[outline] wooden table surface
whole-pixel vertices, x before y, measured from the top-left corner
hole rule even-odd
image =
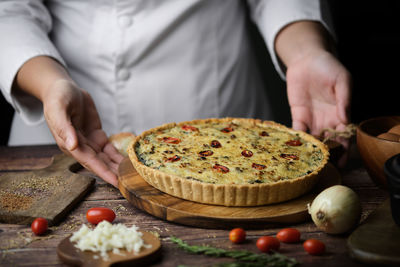
[[[202,255],[194,255],[186,253],[180,249],[167,238],[171,236],[176,236],[194,245],[206,244],[217,247],[228,249],[246,249],[257,253],[256,240],[263,235],[274,235],[281,229],[289,225],[265,225],[265,229],[259,230],[247,230],[247,242],[237,245],[230,242],[228,236],[229,230],[222,230],[204,229],[180,225],[158,219],[139,210],[126,201],[118,190],[96,178],[95,189],[87,195],[83,201],[68,215],[63,222],[50,228],[50,233],[41,237],[37,237],[32,234],[29,226],[9,224],[0,224],[0,266],[65,266],[57,257],[56,248],[61,240],[78,229],[86,220],[85,216],[87,209],[92,207],[103,206],[113,209],[117,215],[116,223],[122,223],[129,225],[136,224],[140,229],[159,233],[162,244],[162,257],[151,266],[211,266],[232,260],[225,258],[213,258]],[[300,229],[302,240],[315,238],[324,242],[326,246],[326,253],[321,256],[310,256],[304,251],[301,243],[295,244],[281,244],[280,252],[285,255],[293,257],[300,262],[302,266],[364,266],[349,257],[346,244],[348,235],[329,235],[318,230],[311,220],[304,223],[288,226]],[[352,188],[359,196],[363,207],[362,221],[387,198],[388,194],[374,185],[363,167],[356,151],[353,145],[353,152],[347,168],[341,171],[343,184]],[[11,147],[0,147],[0,175],[9,172],[32,170],[46,167],[50,162],[53,155],[61,153],[56,146],[47,146]],[[83,172],[87,175],[93,175],[88,172]]]

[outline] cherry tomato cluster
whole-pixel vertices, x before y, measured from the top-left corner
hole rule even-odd
[[[111,223],[115,218],[116,216],[113,210],[103,207],[94,207],[96,208],[91,208],[87,211],[86,216],[87,219],[89,223],[97,225],[99,223],[104,220],[105,220]],[[39,217],[34,220],[31,225],[32,232],[36,235],[42,235],[47,232],[48,226],[48,221],[44,218]]]
[[[297,229],[291,228],[286,228],[281,230],[277,233],[276,237],[270,236],[263,236],[259,238],[256,243],[257,248],[262,252],[278,251],[280,247],[280,242],[287,243],[299,243],[301,234]],[[303,247],[306,252],[311,255],[320,255],[324,253],[325,249],[324,243],[318,240],[314,239],[308,239],[303,243]],[[246,232],[241,228],[235,228],[230,231],[229,236],[230,241],[237,244],[245,242],[246,236]]]

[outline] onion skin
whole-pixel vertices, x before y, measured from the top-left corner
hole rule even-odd
[[[329,234],[339,234],[348,232],[358,224],[361,216],[361,205],[357,194],[351,189],[345,186],[337,185],[328,188],[321,192],[314,200],[311,206],[308,204],[308,210],[311,215],[312,219],[318,228]]]

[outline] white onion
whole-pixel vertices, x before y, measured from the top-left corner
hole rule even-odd
[[[318,228],[330,234],[338,234],[347,232],[353,228],[359,222],[361,214],[361,207],[359,199],[356,193],[351,189],[345,186],[339,185],[335,185],[324,190],[313,200],[311,207],[308,203],[308,211],[311,215],[312,219]]]

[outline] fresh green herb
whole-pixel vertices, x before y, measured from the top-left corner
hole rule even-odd
[[[295,266],[299,263],[293,258],[288,257],[279,253],[275,252],[271,254],[260,254],[244,250],[227,250],[213,247],[205,245],[201,246],[197,246],[195,245],[191,246],[181,239],[176,237],[171,236],[170,239],[171,241],[187,252],[195,254],[203,254],[208,256],[217,257],[227,257],[236,259],[241,262],[228,263],[220,266],[265,266],[290,267]]]

